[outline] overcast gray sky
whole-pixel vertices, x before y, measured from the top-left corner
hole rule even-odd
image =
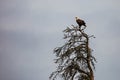
[[[90,45],[94,50],[93,54],[97,59],[96,69],[95,74],[95,80],[119,80],[120,72],[120,46],[119,48],[120,42],[120,1],[118,0],[0,0],[0,80],[49,80],[49,76],[51,72],[55,70],[55,65],[53,59],[55,59],[55,55],[53,55],[53,49],[58,46],[61,46],[65,41],[61,38],[63,38],[63,34],[62,32],[66,27],[71,25],[72,24],[77,25],[75,21],[75,16],[78,16],[83,19],[86,23],[88,27],[87,26],[86,32],[91,35],[95,35],[96,37],[95,39],[91,39],[91,43]]]

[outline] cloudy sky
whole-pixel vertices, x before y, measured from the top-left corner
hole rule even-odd
[[[49,76],[51,72],[55,70],[55,65],[53,59],[55,59],[55,55],[53,55],[53,49],[58,46],[60,46],[64,44],[65,40],[63,40],[63,32],[62,32],[66,27],[71,25],[72,24],[77,25],[74,18],[76,16],[78,16],[85,20],[86,23],[88,27],[87,26],[86,32],[91,35],[95,35],[96,37],[95,39],[91,39],[91,45],[90,45],[94,50],[93,54],[97,59],[96,69],[95,74],[95,79],[98,80],[119,80],[120,72],[120,52],[119,54],[120,46],[119,48],[120,42],[120,7],[120,1],[118,0],[0,0],[0,80],[49,80]]]

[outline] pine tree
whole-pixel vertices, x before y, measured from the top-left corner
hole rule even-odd
[[[70,29],[70,27],[68,27],[63,31],[64,33],[64,39],[66,39],[66,43],[62,46],[60,47],[56,47],[54,50],[55,56],[56,54],[57,59],[55,59],[55,63],[58,64],[57,69],[56,71],[52,72],[52,73],[49,78],[52,80],[55,80],[57,76],[62,76],[60,77],[64,79],[65,80],[94,80],[94,72],[95,66],[94,64],[96,61],[95,57],[92,55],[92,51],[94,51],[90,48],[89,43],[89,39],[92,37],[94,38],[93,34],[92,36],[91,36],[87,35],[84,30],[85,30],[84,28],[82,29],[78,26],[76,26],[72,25]]]

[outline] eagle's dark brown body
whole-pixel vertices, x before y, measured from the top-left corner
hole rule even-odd
[[[76,19],[76,21],[79,26],[79,27],[84,26],[86,27],[86,23],[82,20],[77,17],[75,17]]]

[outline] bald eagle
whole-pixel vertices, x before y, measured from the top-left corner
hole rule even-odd
[[[87,27],[85,22],[77,17],[75,17],[76,21],[79,26],[80,29],[82,25],[86,27]]]

